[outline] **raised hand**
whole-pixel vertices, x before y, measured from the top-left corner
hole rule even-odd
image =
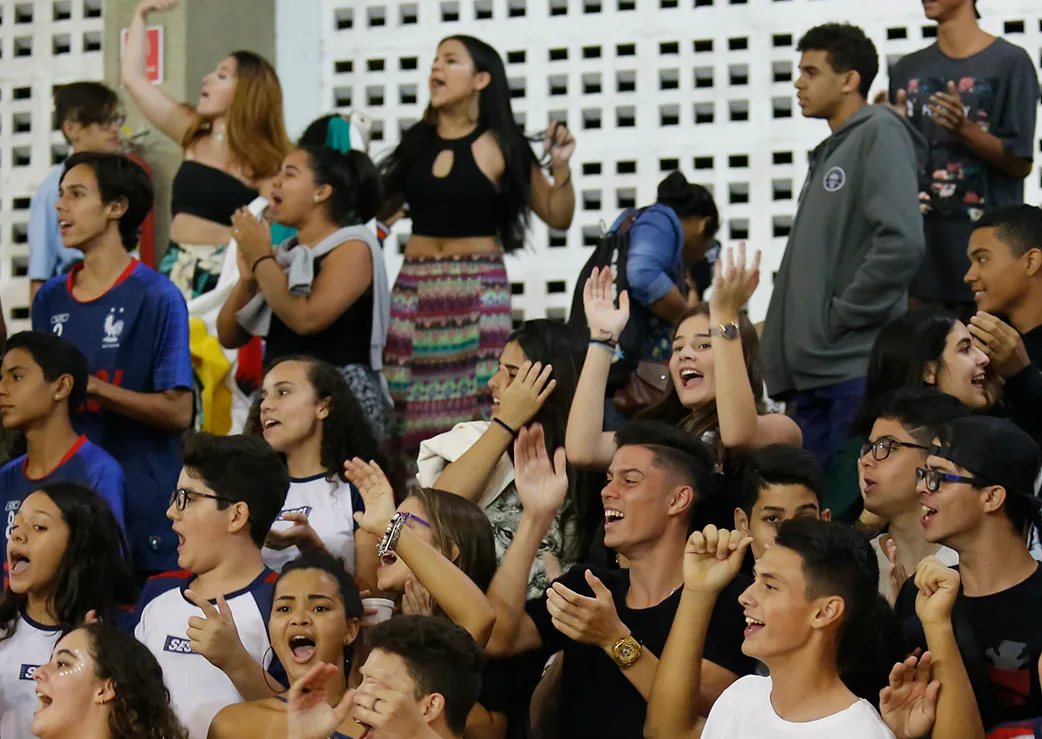
[[[565,449],[556,449],[552,464],[546,450],[544,433],[541,425],[536,424],[528,428],[522,428],[514,445],[515,485],[525,513],[539,517],[554,518],[564,501],[568,490]]]
[[[896,544],[891,537],[886,540],[886,549],[889,562],[888,569],[888,578],[890,589],[888,600],[892,608],[893,607],[899,594],[900,590],[908,576],[904,566],[898,562],[898,554]]]
[[[576,144],[574,137],[565,125],[552,120],[546,132],[544,145],[545,149],[550,155],[551,167],[555,172],[569,167],[569,161],[575,150]]]
[[[873,102],[877,104],[887,105],[895,112],[902,117],[907,117],[908,113],[907,102],[907,92],[903,89],[898,89],[893,103],[889,100],[887,91],[880,91],[876,96]]]
[[[745,241],[738,246],[738,257],[736,262],[733,248],[728,247],[725,254],[717,261],[710,301],[710,308],[716,320],[731,320],[737,317],[738,313],[753,295],[759,283],[761,255],[760,249],[755,251],[751,264],[747,264]]]
[[[610,268],[600,269],[595,267],[587,281],[583,291],[584,308],[591,339],[596,339],[618,341],[629,319],[629,299],[627,291],[622,291],[618,296],[618,307],[616,307],[612,292],[613,276]]]
[[[743,536],[739,531],[719,530],[714,525],[708,525],[702,532],[695,531],[689,538],[685,548],[683,568],[685,589],[691,592],[715,595],[721,591],[732,581],[739,571],[746,551],[752,542],[752,537]]]
[[[203,617],[193,616],[189,618],[186,633],[192,651],[203,656],[214,666],[224,670],[244,651],[231,610],[223,596],[218,594],[216,606],[192,590],[186,590],[184,596],[202,610]]]
[[[259,258],[273,254],[270,228],[268,224],[256,218],[247,207],[241,207],[232,216],[232,234],[236,241],[237,247],[243,258],[249,265],[248,269],[252,277],[253,267]]]
[[[525,361],[509,385],[503,390],[495,416],[512,429],[519,429],[530,422],[540,410],[556,386],[556,380],[551,379],[552,365],[543,366],[540,362]]]
[[[959,572],[946,566],[933,556],[918,562],[914,582],[919,591],[916,597],[915,607],[916,615],[924,626],[950,623],[952,610],[960,589],[961,580]]]
[[[979,312],[971,318],[967,327],[974,338],[974,343],[986,354],[993,369],[1002,377],[1008,379],[1029,365],[1031,361],[1019,332],[1011,326],[991,314],[984,312]]]
[[[265,545],[276,550],[282,550],[292,546],[297,546],[301,552],[313,551],[324,547],[321,540],[316,532],[310,525],[307,515],[300,512],[290,512],[281,515],[277,520],[292,522],[291,527],[284,529],[270,529],[266,537]]]
[[[434,610],[434,600],[428,590],[411,575],[405,583],[401,606],[402,615],[432,615]]]
[[[957,85],[952,81],[948,81],[947,91],[934,93],[931,97],[928,106],[932,119],[940,126],[957,135],[965,119],[965,109]]]
[[[145,16],[154,11],[165,11],[173,8],[178,5],[178,0],[142,0],[135,9],[135,13]]]
[[[287,704],[287,739],[328,739],[347,718],[354,704],[355,691],[349,690],[335,707],[329,705],[326,684],[330,678],[337,674],[338,668],[330,663],[319,663],[312,667],[306,675],[294,683],[289,690]]]
[[[353,703],[352,716],[356,722],[371,729],[365,736],[370,736],[374,739],[416,739],[422,737],[433,736],[417,704],[414,689],[403,676],[369,664],[364,667],[364,680],[356,691],[349,691],[349,695],[353,692]],[[312,739],[312,737],[294,737],[290,739]]]
[[[939,681],[930,679],[932,666],[930,651],[918,658],[911,656],[902,663],[896,663],[889,676],[889,685],[880,692],[880,712],[884,721],[898,739],[924,739],[930,736],[936,717],[937,699],[941,685]]]
[[[598,646],[608,651],[620,639],[628,636],[630,632],[618,615],[611,592],[603,584],[591,571],[587,569],[585,576],[594,593],[594,597],[583,596],[571,590],[558,581],[547,590],[546,607],[551,616],[554,627],[563,634],[573,640]]]
[[[348,479],[358,490],[365,504],[365,512],[355,512],[354,517],[362,529],[375,536],[381,537],[385,534],[388,523],[395,513],[394,491],[385,474],[375,461],[365,462],[357,457],[344,463],[345,474]]]

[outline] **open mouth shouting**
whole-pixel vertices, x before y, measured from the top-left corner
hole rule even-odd
[[[430,76],[429,81],[429,89],[432,94],[443,89],[446,85],[446,82],[443,76],[435,74]]]
[[[289,637],[288,643],[291,651],[292,659],[298,664],[306,664],[313,658],[316,648],[316,643],[310,636],[303,634],[296,634]]]
[[[9,575],[12,577],[18,577],[26,574],[30,566],[31,561],[28,555],[24,552],[9,545],[8,550],[8,557]]]
[[[971,383],[975,389],[983,393],[985,385],[986,377],[985,373],[981,373],[976,375],[971,379]]]
[[[72,221],[65,219],[59,219],[60,235],[65,236],[69,232],[73,225]]]
[[[938,511],[928,506],[924,503],[922,507],[921,525],[926,528]]]
[[[747,639],[759,632],[764,627],[765,623],[746,615],[745,618],[747,625],[744,631],[744,635]]]
[[[32,715],[37,716],[52,704],[53,700],[49,695],[41,691],[39,684],[35,691],[35,692],[39,701],[39,705]]]
[[[275,419],[269,417],[262,421],[262,427],[264,432],[266,432],[272,428],[273,428],[281,423]]]
[[[620,510],[612,508],[605,508],[604,514],[605,518],[605,530],[607,531],[614,527],[617,523],[625,518],[625,514]]]
[[[704,378],[703,374],[693,368],[680,369],[679,375],[682,388],[687,389],[696,387],[701,383]]]

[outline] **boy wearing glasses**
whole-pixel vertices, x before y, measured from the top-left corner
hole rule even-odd
[[[962,592],[955,604],[952,621],[963,661],[975,681],[974,690],[986,730],[1000,723],[1042,717],[1042,695],[1037,668],[1042,649],[1042,571],[1028,550],[1029,534],[1042,523],[1042,505],[1034,490],[1040,467],[1040,450],[1030,435],[1008,420],[982,416],[968,416],[953,421],[941,428],[924,462],[916,470],[923,528],[926,541],[943,544],[959,552]],[[915,615],[916,588],[911,580],[904,584],[895,607],[903,621],[910,648],[926,646],[922,626]]]
[[[965,405],[954,397],[926,388],[908,388],[885,395],[865,411],[873,421],[868,443],[862,447],[859,462],[859,482],[865,510],[889,522],[889,531],[871,541],[880,569],[879,591],[892,605],[902,585],[923,559],[933,556],[949,567],[958,562],[958,554],[949,548],[925,539],[921,522],[922,509],[916,487],[916,468],[925,462],[928,449],[939,426],[969,413]]]
[[[125,119],[117,94],[105,85],[95,82],[75,82],[55,88],[53,95],[55,110],[54,116],[55,124],[72,148],[72,154],[84,152],[119,153],[121,148],[119,133]],[[53,276],[64,273],[76,262],[83,259],[82,251],[64,246],[56,210],[63,167],[60,163],[52,168],[31,199],[28,239],[29,253],[30,303],[43,283]]]
[[[172,705],[193,739],[205,739],[213,717],[224,707],[241,701],[271,696],[280,683],[268,673],[281,675],[281,667],[275,663],[267,629],[277,575],[263,564],[261,552],[265,537],[284,503],[289,486],[288,472],[278,456],[262,439],[238,435],[220,437],[205,432],[187,435],[182,448],[184,463],[167,511],[177,542],[179,571],[153,577],[144,587],[136,612],[135,637],[149,648],[162,666]]]

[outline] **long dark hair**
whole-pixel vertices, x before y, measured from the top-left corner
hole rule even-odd
[[[665,398],[657,404],[637,415],[643,420],[655,420],[679,426],[699,437],[718,426],[717,408],[715,400],[698,409],[692,410],[684,406],[681,401],[675,387],[671,382]],[[759,356],[759,337],[754,326],[745,314],[740,312],[738,320],[740,337],[745,365],[753,396],[759,413],[765,412],[763,397],[764,389],[763,368]],[[680,326],[688,319],[697,316],[710,316],[709,302],[704,302],[688,310],[676,323],[673,334],[673,340]],[[717,445],[716,451],[718,458],[723,454],[724,450]]]
[[[459,41],[466,47],[477,71],[490,74],[490,82],[479,94],[479,113],[478,126],[492,132],[504,157],[505,169],[497,185],[499,192],[497,211],[497,235],[504,251],[508,253],[524,248],[526,230],[530,219],[532,169],[538,162],[525,135],[515,120],[510,101],[510,91],[502,59],[493,47],[479,39],[466,35],[453,35],[442,40],[439,45],[451,40]],[[379,213],[385,218],[401,208],[406,177],[419,156],[433,146],[437,139],[437,112],[428,106],[422,119],[404,132],[398,146],[378,164],[384,179],[384,190],[388,199]]]
[[[332,195],[324,204],[332,220],[341,227],[366,223],[374,217],[383,197],[380,176],[374,164],[364,152],[353,150],[343,153],[324,146],[300,146],[308,156],[313,179],[316,185],[329,185],[332,189]]]
[[[265,368],[265,376],[275,367],[284,362],[292,361],[304,363],[308,368],[307,376],[318,400],[328,400],[329,413],[322,423],[322,440],[319,460],[331,479],[338,477],[343,481],[347,481],[343,466],[345,461],[355,457],[376,461],[389,475],[391,467],[382,448],[371,431],[366,415],[339,370],[326,362],[304,355],[282,356]],[[259,393],[250,408],[243,434],[263,438],[263,430],[260,421],[261,399]]]
[[[162,669],[151,651],[132,636],[124,633],[112,626],[100,623],[92,623],[80,627],[89,637],[91,655],[95,664],[95,675],[99,680],[112,680],[114,695],[113,704],[109,713],[109,729],[113,739],[188,739],[188,733],[181,724],[171,706],[169,692],[164,682]]]
[[[689,183],[681,172],[677,171],[672,172],[659,183],[657,190],[657,202],[671,208],[679,218],[695,217],[708,219],[703,236],[710,241],[719,229],[719,211],[712,195],[706,187],[697,184]]]
[[[69,530],[67,545],[54,577],[53,614],[61,627],[71,627],[83,622],[88,612],[94,609],[100,618],[108,620],[119,607],[132,607],[137,599],[136,582],[130,567],[124,557],[130,550],[123,533],[107,502],[92,490],[74,483],[54,482],[40,487],[37,492],[47,495],[58,508]],[[29,595],[12,592],[9,582],[0,600],[0,642],[14,635],[20,615],[26,607]]]
[[[585,353],[585,342],[566,324],[547,319],[535,319],[524,322],[508,337],[508,342],[517,342],[529,361],[552,365],[552,377],[557,383],[552,393],[531,422],[542,424],[548,456],[552,458],[556,449],[564,446],[568,417],[580,375]],[[569,552],[569,559],[577,559],[587,553],[597,528],[603,521],[603,508],[600,498],[600,492],[603,486],[603,475],[579,470],[568,464],[569,496],[562,516],[566,529],[574,529],[576,552]],[[513,448],[508,450],[512,458]]]
[[[954,313],[940,310],[925,310],[913,312],[897,317],[885,325],[878,334],[871,350],[867,372],[864,400],[852,429],[853,435],[868,435],[876,418],[869,419],[867,410],[886,394],[899,389],[925,386],[924,374],[931,362],[940,364],[949,333],[958,319]]]

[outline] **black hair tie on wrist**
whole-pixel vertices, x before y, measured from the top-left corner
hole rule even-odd
[[[497,417],[493,417],[492,422],[499,426],[508,432],[513,438],[517,439],[520,432],[516,431],[503,421]]]

